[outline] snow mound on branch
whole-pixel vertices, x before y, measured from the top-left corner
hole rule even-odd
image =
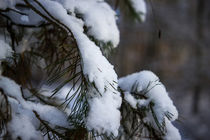
[[[164,85],[160,82],[158,77],[153,73],[150,71],[140,71],[142,72],[132,74],[125,77],[119,79],[119,85],[122,90],[132,92],[136,92],[139,94],[146,96],[150,101],[154,102],[154,109],[155,113],[157,116],[158,121],[162,123],[164,119],[165,113],[169,112],[172,114],[171,119],[173,121],[177,119],[178,117],[178,112],[172,101],[168,95]]]
[[[121,119],[120,111],[115,109],[118,108],[119,108],[121,104],[121,100],[118,99],[120,98],[118,94],[112,94],[111,92],[107,92],[100,98],[94,98],[89,101],[90,105],[90,110],[89,115],[87,119],[87,128],[91,130],[92,129],[93,129],[100,133],[107,133],[107,135],[111,135],[111,133],[115,136],[119,135],[118,134],[118,129],[120,126],[120,117]]]
[[[33,124],[32,125],[31,119],[30,117],[26,115],[21,112],[12,114],[12,119],[7,125],[8,130],[12,137],[12,139],[18,139],[19,136],[22,140],[37,139],[41,139],[39,140],[43,139],[41,133],[42,132],[37,131]]]
[[[111,42],[113,46],[113,47],[117,47],[117,46],[119,43],[119,31],[116,24],[116,14],[107,3],[102,0],[75,0],[64,0],[63,2],[63,6],[69,11],[74,14],[76,13],[81,15],[81,17],[84,21],[85,26],[88,28],[87,34],[94,37],[96,39],[100,41],[102,41],[106,43]]]

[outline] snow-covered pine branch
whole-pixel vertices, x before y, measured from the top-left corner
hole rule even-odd
[[[5,63],[0,65],[2,69],[2,73],[0,73],[0,100],[5,101],[0,108],[0,120],[1,138],[20,139],[26,140],[32,139],[121,139],[126,134],[124,125],[122,120],[126,118],[122,112],[126,101],[135,111],[139,110],[147,114],[142,121],[145,127],[154,129],[160,137],[170,139],[172,134],[176,132],[177,139],[180,139],[178,131],[170,122],[177,119],[178,114],[163,85],[158,80],[156,76],[150,72],[142,72],[120,79],[118,84],[118,78],[114,68],[103,54],[104,48],[115,48],[119,43],[119,31],[116,22],[117,17],[110,5],[103,0],[0,0],[0,15],[7,30],[6,34],[0,34],[0,60]],[[48,80],[51,84],[58,85],[55,89],[47,85],[45,81],[40,81],[41,87],[38,91],[30,79],[33,75],[35,67],[47,69],[45,74],[52,77]],[[129,6],[140,19],[145,21],[146,7],[143,0],[128,0]],[[19,75],[18,66],[29,67],[23,70],[28,72]],[[146,99],[138,99],[138,95],[142,95]],[[11,71],[16,71],[17,75],[11,75]],[[5,113],[11,116],[5,120]],[[145,110],[141,110],[142,107],[148,108]],[[24,61],[29,61],[24,65]],[[30,62],[38,63],[36,65]]]
[[[157,132],[163,135],[167,135],[164,137],[167,139],[181,139],[180,135],[177,129],[173,126],[171,122],[175,121],[178,117],[178,112],[172,101],[169,97],[167,92],[164,86],[159,80],[159,79],[155,74],[150,71],[142,71],[138,73],[134,73],[125,77],[120,78],[119,81],[119,86],[122,90],[124,94],[124,100],[129,103],[132,108],[136,110],[146,109],[148,110],[146,114],[141,118],[143,122],[151,126],[151,127],[160,132]],[[169,132],[171,133],[166,133]],[[146,134],[141,134],[144,135]]]

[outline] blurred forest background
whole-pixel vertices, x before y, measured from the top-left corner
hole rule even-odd
[[[210,38],[209,40],[210,32],[210,1],[206,0],[147,0],[147,10],[146,21],[140,24],[131,22],[130,20],[120,17],[121,22],[119,22],[119,26],[121,33],[121,41],[119,47],[114,54],[112,58],[112,64],[114,64],[119,76],[124,76],[128,74],[142,70],[150,70],[156,73],[164,84],[169,92],[170,97],[172,98],[179,111],[179,122],[176,122],[176,126],[180,129],[183,139],[196,140],[207,140],[210,136],[210,101]]]

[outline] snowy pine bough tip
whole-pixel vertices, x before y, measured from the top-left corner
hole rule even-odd
[[[173,126],[171,122],[176,120],[177,118],[178,120],[178,112],[172,101],[168,95],[164,85],[160,82],[158,77],[153,73],[150,71],[140,71],[142,72],[135,73],[119,79],[119,87],[121,88],[125,95],[125,100],[135,109],[140,109],[143,107],[150,107],[152,111],[148,112],[148,113],[144,119],[145,122],[152,125],[155,129],[162,131],[166,136],[165,138],[169,137],[167,132],[169,131],[170,133],[169,135],[174,132],[174,136],[177,138],[181,139],[180,135],[177,129]],[[138,94],[142,98],[137,98],[139,97]]]
[[[23,89],[24,86],[17,84],[17,82],[5,76],[0,73],[0,100],[5,108],[0,108],[0,111],[5,113],[0,118],[3,123],[0,129],[7,128],[5,133],[0,132],[0,136],[4,136],[8,131],[10,139],[15,139],[20,138],[24,140],[33,139],[62,139],[71,138],[77,135],[77,131],[82,128],[86,129],[83,139],[102,139],[108,137],[118,139],[123,135],[121,130],[125,129],[121,121],[124,117],[121,113],[123,101],[127,101],[133,109],[139,110],[143,107],[149,108],[146,112],[146,116],[143,121],[148,124],[152,124],[152,128],[163,133],[162,137],[169,139],[175,133],[177,138],[180,138],[178,130],[170,123],[178,118],[178,113],[165,88],[159,81],[158,77],[149,71],[144,71],[130,75],[119,80],[113,66],[109,62],[103,54],[104,47],[116,48],[119,43],[119,31],[116,22],[116,12],[103,0],[0,0],[0,11],[4,16],[8,20],[16,26],[42,28],[42,26],[50,26],[45,29],[50,29],[54,26],[61,29],[67,33],[76,47],[71,50],[69,55],[73,55],[72,50],[76,50],[79,59],[76,60],[74,67],[74,75],[62,84],[61,88],[57,88],[60,92],[54,92],[52,96],[56,93],[57,95],[52,98],[48,96],[51,93],[35,93],[30,89]],[[131,4],[135,13],[143,20],[145,19],[146,9],[144,0],[128,0]],[[12,51],[8,43],[0,39],[0,61],[5,61],[6,57],[11,57],[13,53],[17,55],[16,48]],[[68,83],[69,90],[61,90]],[[144,96],[144,99],[138,98],[138,95]],[[41,32],[41,30],[35,30],[34,32]],[[21,54],[29,50],[25,49]],[[35,40],[43,41],[43,39],[37,39]],[[16,47],[14,43],[9,43]],[[2,70],[7,72],[7,69]]]
[[[119,84],[120,88],[124,91],[132,92],[144,95],[149,101],[154,103],[154,107],[156,112],[159,116],[157,117],[158,121],[162,123],[163,121],[164,115],[165,117],[166,112],[169,112],[171,115],[170,120],[174,121],[175,120],[178,118],[178,113],[175,106],[174,106],[172,101],[169,97],[167,92],[164,86],[159,80],[159,79],[155,74],[150,71],[140,71],[142,72],[132,74],[125,77],[119,79]],[[140,103],[139,105],[137,100],[137,107],[138,105],[140,106],[145,104],[143,103],[142,105],[140,100],[139,104]]]

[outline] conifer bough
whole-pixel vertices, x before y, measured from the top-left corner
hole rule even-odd
[[[178,117],[178,113],[165,88],[156,75],[149,71],[143,71],[126,76],[118,79],[116,72],[105,56],[119,44],[119,32],[116,22],[116,13],[106,1],[102,0],[0,0],[0,69],[0,139],[19,139],[23,140],[40,139],[58,139],[81,140],[117,140],[154,139],[181,140],[179,132],[172,124]],[[116,0],[115,8],[124,5],[137,20],[145,21],[146,7],[144,0],[126,0],[120,1]],[[122,8],[119,13],[124,13]]]

